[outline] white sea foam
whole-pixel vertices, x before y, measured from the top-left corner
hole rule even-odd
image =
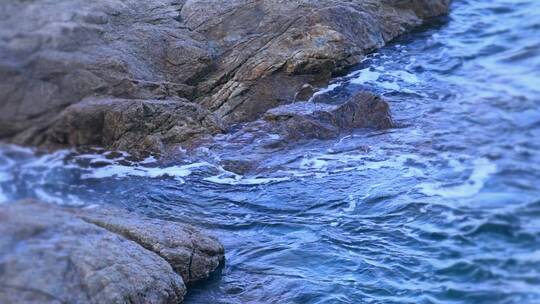
[[[138,163],[141,164],[150,164],[157,163],[158,160],[153,156],[150,156],[146,158],[140,162]]]
[[[363,69],[350,74],[348,77],[351,77],[350,83],[354,84],[358,84],[375,83],[380,87],[390,90],[396,91],[400,91],[401,87],[398,83],[399,81],[404,82],[410,84],[416,84],[421,83],[417,76],[409,72],[405,71],[390,71],[388,72],[384,71],[384,67],[379,67],[375,69],[371,68]],[[383,75],[391,80],[378,81]]]
[[[420,81],[417,76],[409,72],[405,71],[397,71],[390,73],[395,76],[401,80],[410,84],[416,84],[420,83]]]
[[[73,151],[65,150],[61,150],[55,152],[51,154],[47,154],[40,156],[34,158],[27,162],[22,165],[22,168],[50,168],[62,166],[65,167],[74,167],[76,166],[65,163],[66,157]]]
[[[81,178],[86,179],[118,178],[133,177],[139,177],[156,178],[167,177],[174,178],[183,182],[183,178],[191,175],[194,169],[209,166],[209,164],[204,162],[200,163],[195,163],[187,165],[164,167],[165,168],[155,167],[146,167],[138,165],[136,166],[112,165],[93,169],[88,173],[82,175]]]
[[[353,195],[349,195],[349,203],[348,207],[343,209],[343,211],[348,212],[353,212],[356,208],[357,204],[357,200],[355,199]]]
[[[63,203],[64,200],[60,198],[50,194],[44,191],[43,189],[39,188],[35,188],[34,191],[35,194],[41,201],[49,203],[54,203],[59,204]]]
[[[373,84],[390,91],[398,91],[412,93],[416,93],[416,92],[407,88],[402,88],[399,83],[402,82],[412,85],[419,84],[420,82],[419,78],[414,74],[407,71],[386,71],[384,66],[376,66],[357,70],[345,76],[339,81],[333,83],[315,93],[311,98],[310,101],[314,99],[317,96],[331,92],[340,87],[349,84],[363,85],[368,84]]]
[[[34,154],[34,150],[32,148],[20,146],[9,144],[0,144],[0,154],[2,154],[6,152],[13,152],[21,154],[32,155]]]
[[[281,138],[279,134],[268,133],[267,136],[272,140],[279,140]]]
[[[407,161],[412,160],[418,160],[419,156],[412,154],[406,154],[400,155],[395,157],[380,161],[366,161],[363,167],[367,169],[375,170],[383,168],[404,169],[408,169],[404,165]]]
[[[83,206],[87,204],[82,199],[75,195],[71,194],[64,195],[60,193],[51,194],[44,190],[45,189],[37,188],[34,191],[37,198],[41,201],[60,205],[75,206]]]
[[[384,82],[379,82],[377,83],[379,86],[388,90],[395,91],[400,91],[401,89],[400,85],[394,82],[386,81],[382,81]]]
[[[355,84],[359,84],[361,85],[370,82],[374,82],[378,80],[381,75],[381,73],[375,70],[369,69],[371,68],[367,68],[356,72],[353,74],[351,74],[355,77],[351,79],[349,83]]]
[[[287,173],[296,177],[324,177],[332,173],[355,171],[362,171],[388,169],[399,171],[403,177],[414,177],[425,176],[424,172],[420,169],[405,165],[409,161],[419,161],[420,158],[416,155],[410,154],[406,154],[392,157],[382,160],[372,160],[370,155],[363,153],[345,153],[343,154],[322,154],[313,156],[308,158],[306,157],[301,160],[297,168],[292,168]]]
[[[77,159],[82,160],[88,160],[89,164],[113,164],[114,162],[114,160],[108,158],[103,155],[95,154],[83,154],[85,155],[80,155],[76,157]]]
[[[226,173],[218,175],[204,178],[205,181],[211,182],[216,184],[235,185],[257,185],[273,183],[282,182],[286,181],[291,179],[288,177],[275,177],[271,178],[257,177],[258,176],[252,177],[245,177],[240,175],[229,173]]]
[[[327,87],[316,92],[313,95],[309,100],[313,100],[316,96],[323,95],[323,94],[331,92],[342,85],[342,83],[338,82],[337,82],[327,86]]]
[[[456,186],[445,186],[440,183],[423,183],[418,186],[419,191],[424,194],[430,196],[439,196],[449,198],[469,197],[478,194],[482,189],[491,176],[497,172],[497,165],[486,158],[480,158],[473,161],[473,170],[470,176],[463,184]]]
[[[319,170],[324,169],[328,166],[328,162],[325,160],[318,158],[303,158],[299,166],[303,169],[317,169]]]

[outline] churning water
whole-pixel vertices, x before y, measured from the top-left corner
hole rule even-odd
[[[385,131],[358,130],[333,141],[311,141],[265,155],[256,174],[241,176],[223,170],[209,157],[199,162],[160,164],[151,158],[138,162],[124,154],[99,151],[85,154],[67,151],[39,156],[29,150],[8,146],[0,148],[0,201],[31,197],[62,204],[114,204],[155,217],[192,223],[218,236],[226,247],[227,261],[222,273],[201,286],[193,286],[186,303],[540,303],[540,0],[455,0],[451,14],[373,54],[351,74],[336,80],[315,98],[327,102],[338,102],[361,90],[371,90],[383,95],[390,101],[394,118],[402,128]],[[202,151],[212,157],[212,150]]]

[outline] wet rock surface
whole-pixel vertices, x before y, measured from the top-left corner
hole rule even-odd
[[[212,141],[200,144],[196,149],[219,159],[219,163],[225,170],[239,174],[243,174],[257,169],[259,161],[276,151],[291,147],[295,144],[316,139],[322,140],[335,139],[345,132],[360,128],[366,128],[384,130],[394,126],[389,105],[383,98],[368,92],[361,92],[338,104],[333,104],[318,102],[297,102],[270,109],[259,120],[241,125],[227,134],[214,137]]]
[[[164,146],[182,142],[187,136],[216,133],[218,125],[255,120],[269,109],[294,101],[296,93],[307,85],[316,86],[327,81],[330,77],[358,63],[366,53],[380,47],[393,38],[422,23],[424,19],[445,13],[450,0],[428,0],[394,1],[390,0],[322,1],[239,0],[137,1],[103,0],[90,2],[78,0],[46,1],[28,1],[16,0],[0,2],[0,137],[19,144],[42,145],[76,145],[99,144],[111,149],[144,150],[161,151]],[[185,108],[186,100],[202,105],[195,111],[173,110],[177,115],[163,126],[163,114],[119,118],[113,126],[124,131],[111,137],[100,129],[103,124],[90,118],[80,124],[70,123],[70,115],[115,116],[120,100],[134,100],[130,103],[121,102],[123,112],[138,112],[141,104],[155,104],[160,99],[170,107],[177,102],[179,108]],[[208,118],[215,123],[202,122],[194,117],[207,110],[216,118]],[[134,120],[153,125],[140,128]],[[87,102],[90,96],[103,102]],[[84,133],[97,133],[90,137]],[[139,130],[131,130],[135,124]]]
[[[270,129],[277,130],[285,138],[291,139],[310,138],[326,139],[335,137],[342,131],[355,128],[367,128],[384,129],[391,128],[393,125],[388,103],[381,98],[368,92],[363,92],[338,105],[334,105],[322,103],[304,102],[299,102],[278,107],[267,111],[263,117],[264,120],[272,125]]]
[[[213,238],[205,235],[190,226],[146,218],[115,209],[69,209],[28,201],[0,206],[0,303],[180,303],[186,292],[186,284],[205,278],[223,261],[223,247]]]

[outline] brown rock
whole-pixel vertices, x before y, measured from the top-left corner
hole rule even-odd
[[[334,138],[342,131],[357,128],[367,128],[384,129],[391,128],[393,125],[388,103],[381,98],[368,92],[362,92],[351,98],[343,104],[335,105],[322,103],[304,102],[299,102],[278,107],[270,110],[264,115],[264,119],[272,124],[271,129],[280,131],[284,138],[294,139],[305,138],[314,138],[325,139]]]
[[[90,110],[88,99],[113,101],[116,109],[119,100],[135,100],[130,103],[122,102],[122,111],[139,113],[142,103],[155,104],[156,100],[174,100],[182,98],[199,103],[227,124],[254,120],[270,109],[293,101],[296,93],[306,84],[316,85],[359,62],[365,54],[384,45],[388,41],[422,23],[424,19],[446,13],[450,0],[325,0],[321,1],[303,0],[295,1],[273,0],[179,0],[134,1],[110,0],[88,1],[78,0],[38,1],[12,0],[0,2],[0,137],[20,144],[43,145],[55,144],[70,145],[99,144],[113,149],[144,150],[158,150],[163,146],[180,143],[188,137],[215,133],[216,127],[184,116],[185,125],[173,126],[164,135],[160,122],[162,114],[145,116],[117,115],[114,125],[123,131],[104,134],[95,123],[106,111],[101,104],[96,110]],[[65,116],[57,118],[62,111],[66,115],[84,114],[90,116],[75,123]],[[133,127],[158,124],[159,133],[149,126],[135,132]],[[197,116],[201,110],[187,111]],[[59,126],[66,127],[66,131],[59,131]]]
[[[334,0],[314,1],[307,0],[295,1],[266,0],[256,1],[238,0],[228,1],[224,9],[217,8],[206,10],[201,7],[220,7],[222,0],[195,0],[186,2],[180,14],[190,28],[206,37],[217,46],[218,55],[215,68],[198,86],[198,99],[227,122],[251,121],[267,110],[283,104],[292,102],[296,93],[307,83],[317,83],[329,79],[332,75],[359,63],[365,54],[383,46],[388,41],[422,23],[424,18],[436,16],[447,12],[450,0],[428,0],[394,1],[367,0],[345,1]]]

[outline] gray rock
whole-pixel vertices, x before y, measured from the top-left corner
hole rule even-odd
[[[281,106],[270,110],[265,113],[263,119],[270,124],[270,129],[281,134],[284,139],[292,140],[317,138],[320,139],[336,138],[340,132],[351,129],[358,128],[363,128],[386,129],[393,127],[393,124],[388,103],[381,98],[369,92],[361,92],[345,102],[341,104],[335,105],[323,103],[303,102],[298,102]]]
[[[186,291],[185,282],[190,282],[207,277],[223,259],[223,247],[214,239],[204,235],[191,227],[175,223],[149,219],[113,209],[69,209],[33,202],[21,202],[0,206],[0,303],[178,303],[182,301]],[[186,255],[192,259],[186,260]]]
[[[226,135],[216,136],[213,142],[206,143],[202,146],[207,148],[221,160],[220,165],[226,170],[239,174],[243,174],[257,169],[259,162],[277,150],[285,149],[298,142],[314,139],[335,139],[342,133],[356,128],[387,129],[394,126],[389,106],[385,100],[369,92],[362,92],[339,104],[333,104],[309,102],[297,102],[281,106],[268,110],[261,119],[245,124],[239,129]]]
[[[207,278],[224,260],[224,248],[217,240],[200,232],[192,226],[148,218],[126,216],[125,211],[100,208],[95,210],[77,210],[76,214],[82,219],[135,242],[147,249],[156,253],[168,262],[176,272],[180,274],[186,284]]]
[[[232,0],[223,5],[221,0],[189,0],[184,6],[180,14],[190,28],[206,37],[215,47],[216,57],[214,70],[198,84],[198,100],[207,106],[226,122],[251,121],[269,109],[293,101],[296,94],[307,84],[317,85],[330,79],[333,74],[341,72],[361,61],[365,54],[383,46],[387,42],[422,23],[425,18],[436,16],[447,12],[450,0],[420,0],[402,1],[356,0],[351,1],[331,0],[316,1],[308,0],[291,1],[275,0]]]
[[[160,150],[166,146],[182,142],[187,135],[215,134],[220,119],[226,124],[254,120],[271,108],[292,102],[297,92],[307,85],[318,87],[333,75],[358,63],[366,53],[382,46],[388,41],[422,23],[424,19],[446,13],[450,0],[326,0],[322,1],[302,0],[295,1],[273,0],[165,0],[143,1],[103,0],[94,1],[72,0],[47,0],[39,1],[12,0],[0,2],[0,137],[20,144],[43,145],[101,145],[113,149],[137,150],[142,149]],[[87,102],[90,97],[108,103],[122,103],[125,109],[160,100],[179,100],[182,105],[187,100],[198,103],[211,112],[202,115],[217,123],[202,123],[193,117],[194,111],[178,111],[174,121],[166,122],[166,128],[173,129],[172,134],[163,134],[162,114],[118,119],[116,126],[123,131],[110,138],[91,123],[66,123],[72,113],[86,113],[92,117],[116,111],[116,106],[103,107],[102,102]],[[128,125],[146,125],[159,125],[157,135],[152,126],[136,131]],[[188,131],[192,123],[196,132]],[[66,131],[58,130],[66,125]]]
[[[96,1],[68,0],[22,1],[24,0],[0,1],[0,135],[20,144],[48,144],[47,139],[57,139],[46,135],[51,127],[56,127],[57,113],[92,96],[103,96],[107,99],[121,99],[154,100],[192,97],[194,91],[193,80],[204,74],[212,60],[204,37],[186,29],[176,20],[184,1],[168,0],[144,1],[102,0]],[[107,142],[100,143],[109,148],[127,148],[115,141],[110,147]],[[117,140],[126,142],[134,140],[130,131],[125,137]],[[86,145],[85,141],[67,141],[63,144]],[[154,125],[154,116],[144,117],[143,121]],[[178,120],[197,119],[194,117],[183,117]],[[92,129],[96,126],[86,124]],[[140,103],[134,102],[135,108]]]

